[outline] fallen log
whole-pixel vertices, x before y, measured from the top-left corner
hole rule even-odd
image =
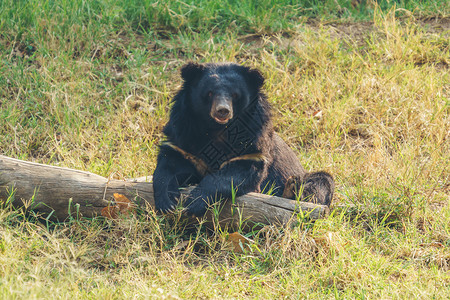
[[[152,182],[130,181],[109,179],[89,172],[19,160],[0,155],[0,202],[11,201],[14,207],[24,207],[28,210],[34,210],[45,216],[50,216],[62,221],[70,216],[89,217],[100,216],[103,208],[112,204],[114,193],[122,194],[138,205],[154,207],[153,186]],[[220,222],[231,227],[236,226],[244,221],[250,224],[280,224],[284,225],[290,222],[297,213],[302,212],[312,219],[318,219],[328,215],[330,209],[326,206],[255,193],[250,193],[236,198],[234,203],[226,200],[218,216]],[[191,188],[187,188],[181,192],[186,195]]]

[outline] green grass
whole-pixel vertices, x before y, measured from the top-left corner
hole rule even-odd
[[[114,222],[102,220],[72,220],[59,224],[48,224],[5,203],[0,208],[0,299],[40,298],[201,298],[425,298],[448,299],[450,294],[450,168],[449,1],[393,1],[376,3],[372,1],[246,1],[160,1],[0,1],[0,153],[11,157],[90,171],[107,177],[118,173],[127,178],[152,174],[156,163],[157,146],[162,137],[161,130],[168,118],[170,100],[181,84],[179,69],[186,61],[231,61],[259,68],[266,77],[265,91],[272,105],[276,130],[296,152],[307,169],[324,169],[333,174],[337,182],[335,204],[350,207],[314,224],[298,215],[299,225],[294,228],[278,228],[272,225],[246,235],[255,241],[246,254],[233,253],[225,241],[228,232],[222,229],[213,234],[200,225],[188,228],[176,218],[164,218],[151,213]]]

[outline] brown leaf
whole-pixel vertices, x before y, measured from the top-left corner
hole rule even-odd
[[[429,243],[423,243],[418,246],[423,247],[431,247],[438,248],[442,248],[445,246],[442,243],[438,242],[433,242]]]
[[[173,250],[182,250],[189,246],[191,242],[190,240],[186,240],[188,241],[183,241],[174,247]]]
[[[134,210],[134,206],[132,202],[125,196],[121,194],[115,193],[113,195],[115,199],[116,205],[121,213],[131,212]]]
[[[118,213],[119,209],[115,206],[107,206],[102,209],[101,214],[104,217],[110,219],[117,219],[118,215]]]
[[[227,241],[229,241],[233,248],[233,251],[237,253],[243,253],[250,250],[250,244],[254,243],[254,241],[244,236],[237,232],[232,233],[227,236]]]
[[[121,194],[115,193],[114,192],[113,196],[115,200],[115,205],[106,207],[102,209],[101,214],[103,216],[110,219],[117,219],[119,215],[129,215],[134,214],[135,210],[134,204],[125,196]]]
[[[323,111],[322,110],[318,110],[314,112],[313,112],[312,116],[317,119],[319,120],[321,119],[323,115]]]

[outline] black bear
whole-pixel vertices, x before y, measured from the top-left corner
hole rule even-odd
[[[300,199],[327,205],[331,203],[334,187],[332,176],[325,172],[307,173],[298,160],[295,154],[289,147],[273,130],[270,106],[261,89],[265,80],[258,70],[232,63],[210,63],[206,64],[188,63],[180,69],[184,84],[174,98],[169,120],[163,131],[167,139],[161,144],[153,179],[154,185],[155,207],[165,213],[174,209],[180,196],[179,187],[197,184],[185,201],[184,205],[188,213],[202,217],[209,205],[221,199],[230,199],[234,192],[236,197],[248,193],[271,189],[274,195],[294,198],[297,192],[301,191]]]

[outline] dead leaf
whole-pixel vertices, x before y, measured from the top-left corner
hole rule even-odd
[[[116,203],[116,204],[119,208],[120,212],[122,212],[122,213],[130,211],[134,206],[132,202],[125,196],[121,194],[115,193],[113,195],[115,199]]]
[[[229,241],[233,248],[233,251],[237,253],[243,253],[250,250],[250,245],[255,242],[254,241],[244,236],[237,232],[233,232],[235,233],[228,234],[227,241]]]
[[[438,248],[442,248],[445,246],[442,243],[438,242],[433,242],[429,243],[423,243],[418,246],[423,247],[431,247]]]
[[[118,208],[115,206],[107,206],[102,209],[101,214],[104,217],[110,219],[117,219],[118,215]]]
[[[113,196],[115,200],[115,205],[106,207],[102,209],[101,214],[103,216],[110,219],[117,219],[119,215],[129,215],[134,214],[135,210],[135,207],[133,203],[125,196],[121,194],[115,193],[114,192]]]
[[[319,120],[321,119],[323,115],[323,111],[322,110],[318,110],[314,112],[313,112],[312,116],[317,119]]]
[[[191,241],[189,240],[185,241],[183,241],[174,247],[173,250],[182,250],[190,245]]]

